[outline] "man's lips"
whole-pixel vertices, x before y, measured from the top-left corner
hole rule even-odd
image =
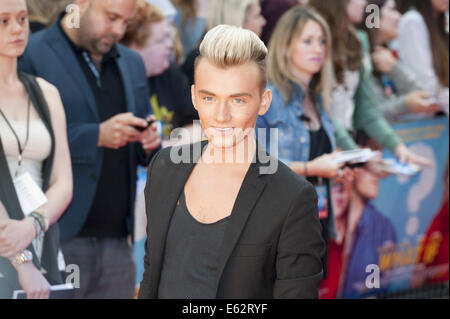
[[[22,39],[18,39],[12,42],[9,43],[11,44],[15,44],[13,45],[21,44],[25,41]]]
[[[234,128],[230,127],[224,128],[214,127],[209,128],[215,133],[229,135],[233,133],[234,132]]]

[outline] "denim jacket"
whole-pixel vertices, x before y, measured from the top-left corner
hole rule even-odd
[[[289,166],[292,161],[299,161],[304,162],[309,161],[310,151],[310,137],[308,129],[300,118],[305,112],[302,106],[305,96],[305,90],[299,84],[294,84],[294,88],[290,102],[286,106],[278,90],[270,83],[267,88],[272,90],[273,97],[271,105],[268,111],[265,115],[258,118],[256,125],[256,136],[258,136],[258,129],[263,128],[267,129],[274,128],[278,128],[278,154],[270,154]],[[336,146],[335,130],[332,122],[325,109],[324,109],[321,95],[317,95],[315,102],[319,109],[321,124],[329,138],[333,151]],[[267,131],[265,140],[260,138],[259,141],[261,145],[265,146],[268,152],[273,153],[273,151],[270,147],[271,137]]]

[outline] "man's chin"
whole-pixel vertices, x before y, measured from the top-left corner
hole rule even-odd
[[[104,44],[97,45],[96,44],[95,49],[97,53],[97,54],[102,55],[106,55],[112,48],[113,47],[114,43],[110,45]]]

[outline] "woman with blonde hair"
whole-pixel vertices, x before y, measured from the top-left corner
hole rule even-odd
[[[329,77],[331,65],[331,40],[329,28],[323,18],[313,9],[296,6],[285,13],[279,21],[275,29],[269,44],[268,67],[268,72],[269,87],[273,93],[273,98],[270,110],[257,120],[257,128],[272,129],[278,129],[278,141],[273,140],[266,131],[266,149],[271,151],[271,156],[275,155],[272,151],[278,151],[278,158],[288,166],[297,174],[303,176],[315,185],[319,199],[319,212],[324,231],[323,235],[326,240],[328,236],[327,227],[334,233],[333,221],[329,213],[331,206],[329,180],[346,176],[350,173],[349,169],[342,169],[342,165],[335,163],[333,153],[336,146],[335,129],[327,111],[329,107]],[[273,146],[277,141],[279,146]]]

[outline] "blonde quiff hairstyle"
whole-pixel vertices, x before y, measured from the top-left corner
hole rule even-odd
[[[234,26],[226,25],[219,25],[209,31],[205,36],[200,45],[200,54],[195,63],[196,68],[200,60],[204,58],[217,67],[224,68],[241,65],[250,62],[256,63],[261,73],[261,86],[263,91],[266,87],[267,83],[266,70],[266,58],[268,51],[264,43],[256,34],[251,31]]]
[[[287,54],[288,53],[293,41],[297,39],[301,34],[307,22],[311,20],[316,22],[321,26],[326,38],[326,48],[327,54],[324,63],[320,72],[313,77],[312,82],[316,83],[312,89],[312,93],[317,94],[321,93],[325,109],[328,111],[331,103],[330,99],[331,85],[330,80],[332,76],[333,69],[331,59],[332,52],[331,35],[328,25],[324,19],[313,9],[300,6],[295,6],[284,14],[278,23],[273,33],[269,43],[268,66],[267,72],[269,81],[273,84],[280,93],[286,105],[289,103],[292,97],[294,83],[298,82],[292,71],[293,67],[288,59]]]

